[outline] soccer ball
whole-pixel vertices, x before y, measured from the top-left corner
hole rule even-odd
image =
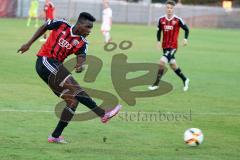
[[[187,145],[192,146],[197,146],[201,144],[202,144],[204,138],[203,134],[201,130],[197,128],[189,128],[191,129],[187,129],[184,134],[184,141]]]

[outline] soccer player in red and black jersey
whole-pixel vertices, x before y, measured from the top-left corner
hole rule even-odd
[[[45,21],[47,22],[49,20],[53,20],[55,16],[55,7],[53,3],[49,0],[45,0],[44,11]],[[42,39],[40,39],[41,42],[45,42],[47,38],[47,34],[46,33],[44,34]]]
[[[79,15],[78,20],[74,26],[72,26],[67,22],[63,20],[50,20],[39,28],[30,40],[26,44],[22,45],[18,52],[24,53],[28,50],[34,42],[48,30],[52,30],[50,35],[45,44],[43,44],[40,50],[37,55],[36,67],[36,71],[43,81],[45,81],[57,96],[61,97],[66,103],[66,106],[63,110],[59,121],[53,133],[49,136],[48,141],[49,142],[65,143],[64,139],[61,135],[64,129],[68,124],[71,120],[77,107],[79,102],[83,104],[93,111],[97,115],[100,117],[102,122],[105,123],[118,113],[122,106],[118,105],[108,112],[99,107],[80,86],[74,79],[67,69],[63,66],[62,62],[71,54],[75,54],[77,58],[76,68],[76,72],[82,72],[82,66],[86,58],[86,55],[88,44],[87,40],[85,39],[90,33],[93,27],[93,23],[95,19],[91,14],[84,12]]]
[[[44,8],[45,18],[46,22],[48,20],[53,20],[55,16],[55,7],[53,3],[51,1],[47,0],[45,2]]]
[[[158,49],[160,49],[161,43],[160,44],[161,38],[161,32],[163,33],[162,44],[163,51],[163,55],[161,59],[160,58],[159,68],[156,79],[152,86],[148,86],[150,90],[155,90],[159,88],[159,83],[162,76],[164,72],[164,67],[168,62],[170,66],[175,73],[180,77],[183,82],[184,86],[183,90],[186,91],[188,90],[189,80],[182,72],[180,68],[178,66],[176,62],[175,55],[176,52],[178,47],[178,37],[180,28],[182,28],[185,32],[183,43],[184,46],[186,46],[188,42],[187,40],[189,34],[189,30],[187,26],[181,18],[173,14],[174,10],[175,2],[171,0],[166,1],[166,15],[163,16],[159,18],[158,24],[157,39],[157,45]]]

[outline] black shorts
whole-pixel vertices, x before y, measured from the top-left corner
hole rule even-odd
[[[63,86],[64,81],[72,74],[63,66],[63,64],[54,59],[49,58],[45,57],[38,56],[36,63],[36,70],[38,74],[45,83],[49,85],[49,86],[57,96],[60,96],[64,89]]]
[[[177,50],[178,49],[170,48],[167,48],[163,49],[163,55],[167,60],[168,63],[172,62],[171,61],[175,60],[175,54]]]

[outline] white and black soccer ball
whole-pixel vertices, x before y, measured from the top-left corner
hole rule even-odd
[[[189,128],[191,129],[187,129],[184,134],[184,141],[187,145],[192,146],[200,146],[198,145],[202,144],[204,137],[204,136],[201,130],[197,128]]]

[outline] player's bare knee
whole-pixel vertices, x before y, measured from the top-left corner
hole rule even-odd
[[[79,103],[79,102],[76,98],[72,97],[71,98],[65,97],[63,98],[67,105],[67,106],[71,108],[76,109]]]
[[[176,63],[171,63],[173,64],[170,64],[171,69],[175,71],[178,67]]]
[[[165,62],[161,61],[160,61],[159,65],[159,69],[162,70],[165,68]]]
[[[79,100],[75,99],[76,94],[75,96],[76,93],[68,89],[67,89],[63,90],[63,91],[60,96],[67,104],[71,104],[75,106],[76,105],[78,105],[78,101]]]
[[[70,108],[76,109],[79,103],[79,101],[75,98],[72,99],[67,101],[69,102],[68,105]]]
[[[82,90],[82,89],[75,79],[71,76],[65,81],[65,83],[63,85],[64,88],[68,89],[73,92],[77,92]]]

